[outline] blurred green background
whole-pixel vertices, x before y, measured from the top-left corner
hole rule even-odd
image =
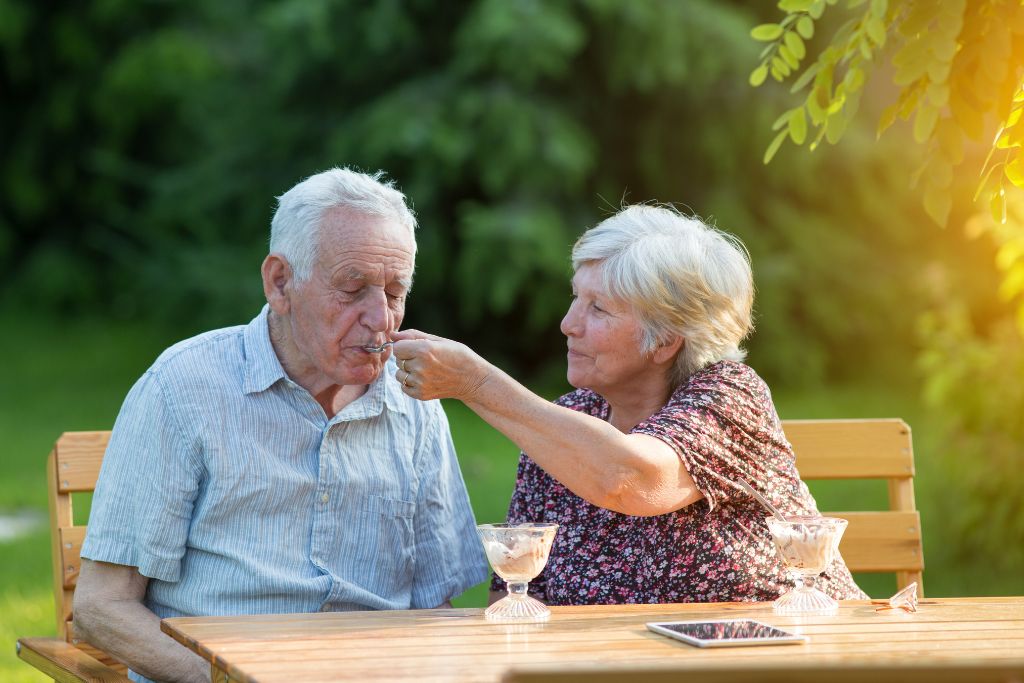
[[[811,154],[785,145],[769,167],[760,163],[773,119],[788,106],[783,88],[752,90],[746,82],[760,47],[749,38],[750,27],[776,15],[772,3],[709,0],[421,1],[250,0],[57,3],[0,0],[0,355],[6,362],[0,381],[0,515],[28,530],[0,534],[0,680],[41,680],[13,657],[14,638],[54,632],[44,474],[47,451],[62,430],[109,429],[127,389],[166,345],[205,329],[248,322],[262,303],[259,273],[275,197],[306,176],[337,164],[386,170],[408,195],[420,219],[418,268],[406,325],[461,339],[550,398],[564,391],[564,343],[557,327],[568,301],[568,249],[578,235],[626,202],[671,201],[740,236],[753,254],[757,331],[749,341],[749,362],[772,385],[782,418],[902,416],[913,427],[924,535],[928,595],[1024,594],[1024,477],[1021,472],[1024,353],[1009,303],[998,296],[997,245],[967,229],[975,178],[954,178],[955,209],[946,231],[930,224],[908,179],[921,157],[898,128],[876,143],[873,126],[889,92],[883,79],[868,84],[860,118],[840,144]],[[503,519],[515,472],[516,449],[459,404],[446,404],[478,520]],[[823,508],[885,507],[883,487],[811,486]],[[895,584],[887,579],[864,581],[868,592],[881,597]],[[459,604],[483,604],[480,586]]]

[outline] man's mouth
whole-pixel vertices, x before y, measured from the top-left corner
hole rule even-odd
[[[395,342],[391,341],[386,341],[379,344],[367,344],[359,347],[367,353],[376,354],[382,353]]]

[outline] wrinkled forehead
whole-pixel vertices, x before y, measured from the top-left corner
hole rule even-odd
[[[356,259],[350,262],[344,262],[333,273],[335,279],[374,285],[397,284],[407,289],[411,288],[413,279],[413,272],[411,267],[406,269],[397,264],[381,263],[375,264],[371,262],[361,263]]]
[[[576,268],[571,280],[573,288],[577,290],[584,290],[595,294],[610,295],[608,288],[608,283],[603,261],[588,261],[582,263]]]
[[[377,280],[411,279],[415,256],[415,243],[407,227],[389,217],[343,210],[326,213],[319,235],[317,266],[334,274],[350,276],[354,279]]]

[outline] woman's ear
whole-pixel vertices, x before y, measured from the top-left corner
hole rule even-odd
[[[658,341],[653,352],[652,359],[656,364],[664,364],[673,362],[678,353],[683,349],[685,342],[684,337],[677,335],[672,335],[671,337]]]
[[[290,311],[290,298],[292,287],[293,273],[290,265],[284,257],[278,254],[272,253],[266,257],[261,267],[261,272],[265,297],[272,310],[279,315],[287,315]]]

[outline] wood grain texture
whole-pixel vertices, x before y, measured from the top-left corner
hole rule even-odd
[[[805,479],[838,479],[903,478],[915,476],[909,425],[899,419],[873,419],[869,420],[784,420],[783,427],[787,438],[793,447],[801,477]]]
[[[56,530],[60,546],[61,560],[61,568],[63,579],[63,588],[73,590],[76,586],[80,570],[80,557],[81,549],[86,533],[86,527],[80,526],[78,527],[61,527]]]
[[[129,683],[127,676],[105,665],[63,640],[52,638],[25,638],[17,640],[17,652],[19,657],[55,680],[64,683]]]
[[[59,437],[55,447],[58,490],[62,493],[92,491],[95,487],[101,464],[110,436],[110,431],[92,431],[90,432],[66,432]]]
[[[919,512],[849,512],[839,511],[826,514],[849,520],[849,526],[840,543],[840,551],[849,568],[856,572],[895,572],[901,570],[923,570],[924,562],[921,553],[921,537]]]
[[[893,611],[877,612],[869,602],[845,601],[837,615],[828,617],[778,617],[767,603],[742,603],[555,607],[549,623],[532,625],[488,624],[480,609],[464,609],[164,619],[163,630],[207,659],[234,680],[266,683],[303,681],[354,680],[500,681],[507,676],[542,676],[533,680],[579,680],[605,672],[654,672],[663,678],[713,670],[723,676],[712,680],[750,680],[753,675],[800,674],[791,680],[845,680],[831,677],[832,672],[910,670],[907,680],[925,680],[917,670],[959,670],[966,678],[1024,671],[1024,598],[926,599],[915,614]],[[698,649],[647,631],[646,621],[753,618],[809,635],[809,644],[796,646]]]

